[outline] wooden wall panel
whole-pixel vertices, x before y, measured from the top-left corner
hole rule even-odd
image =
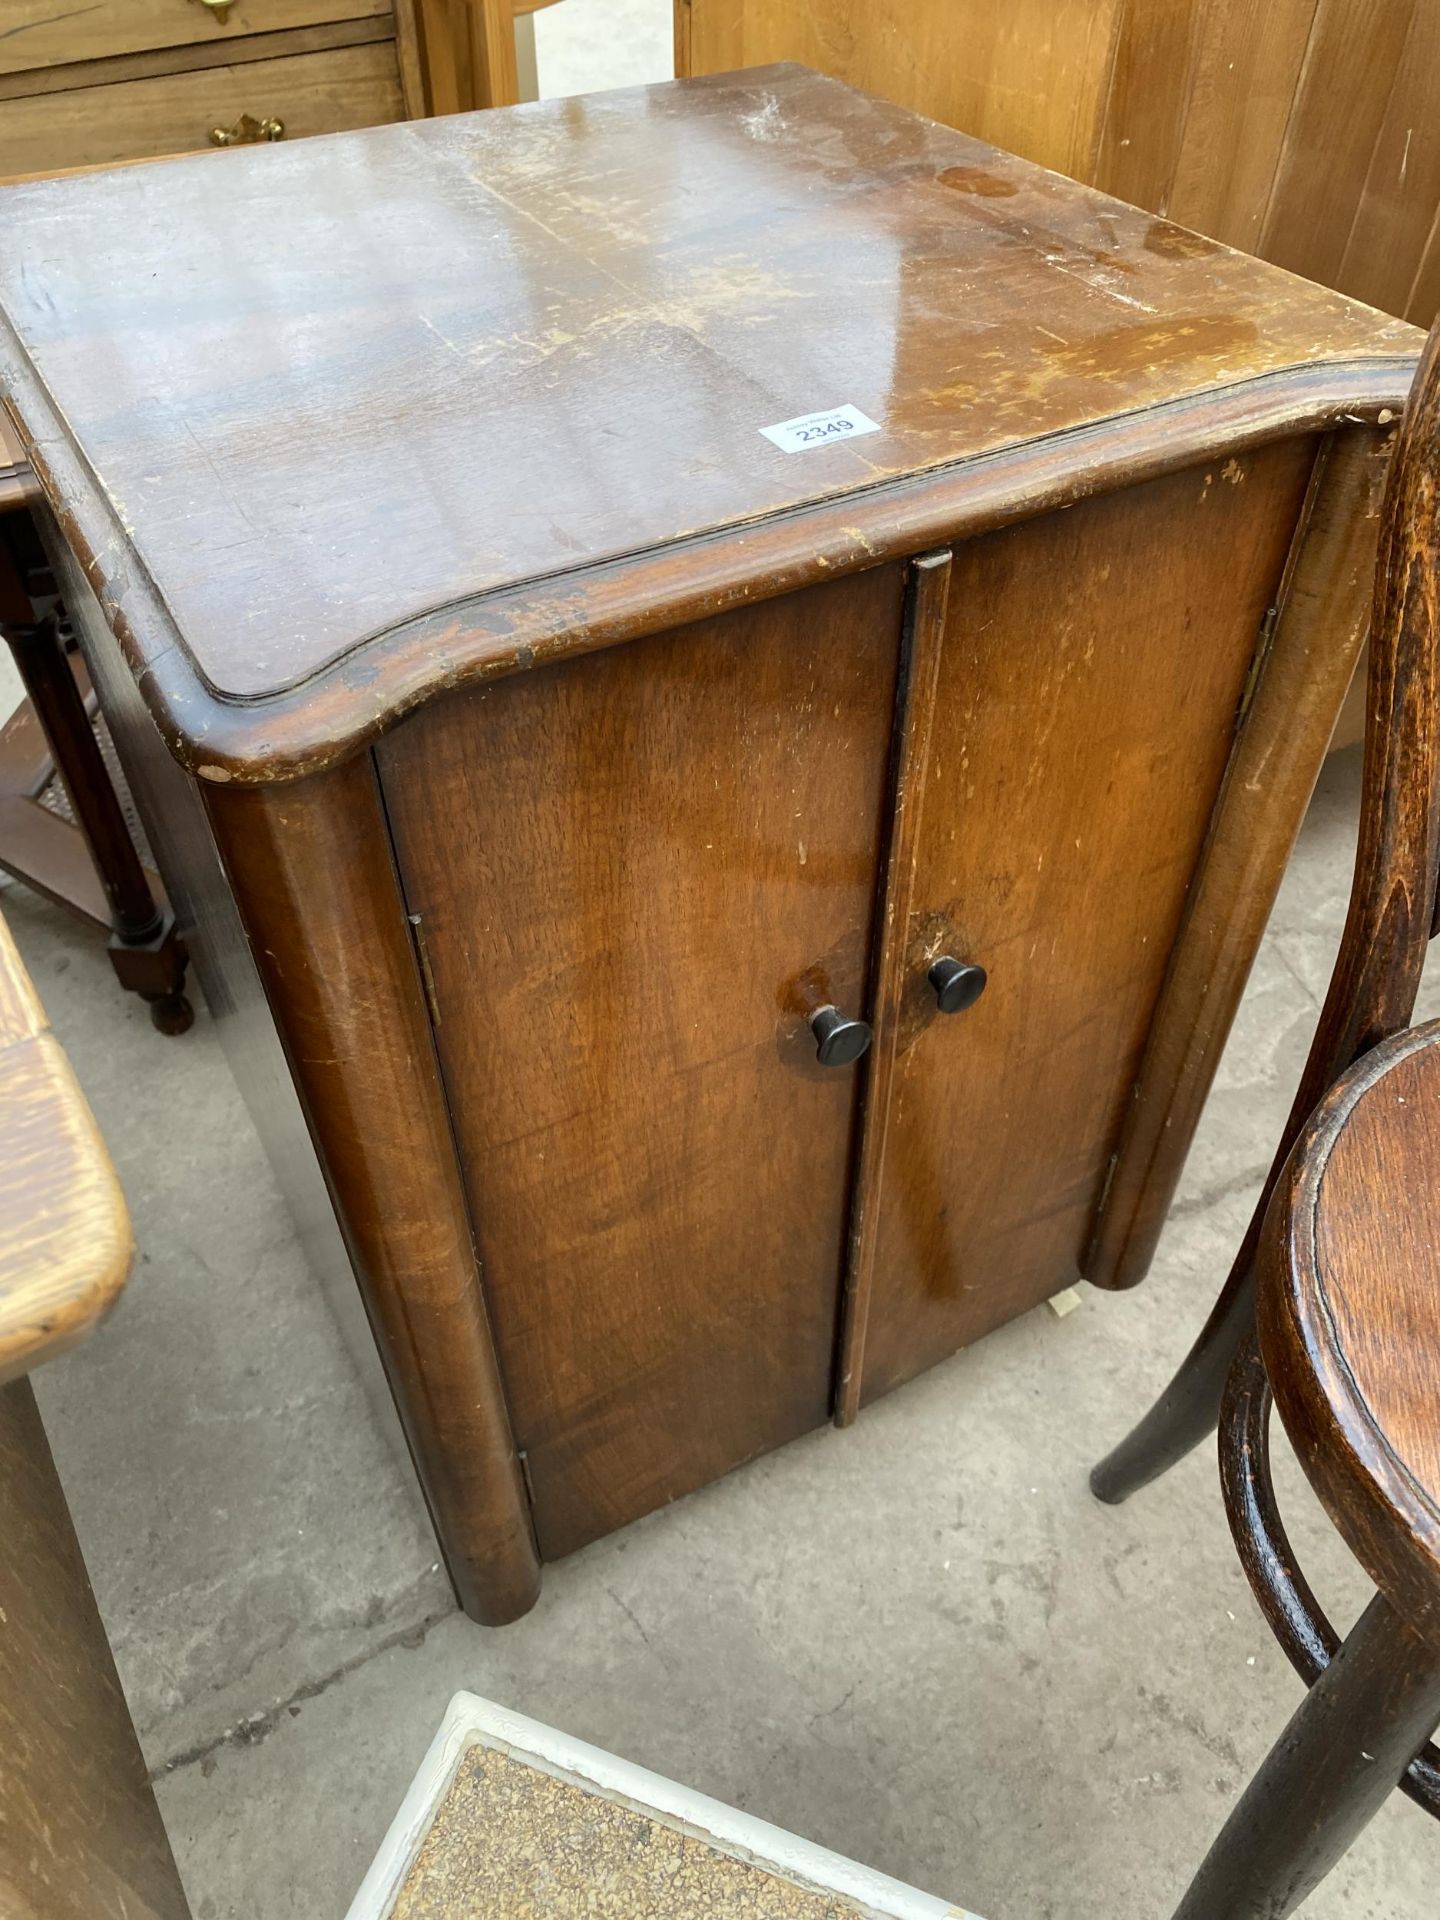
[[[1289,122],[1259,248],[1266,258],[1328,284],[1337,284],[1376,148],[1383,130],[1416,3],[1435,11],[1432,0],[1321,0]]]
[[[1167,202],[1156,199],[1154,210],[1234,246],[1253,251],[1257,246],[1284,142],[1286,128],[1319,0],[1209,0],[1195,45],[1183,128],[1177,129]],[[1121,193],[1122,187],[1099,175],[1095,183]]]
[[[1440,299],[1440,0],[1101,0],[1091,7],[1039,0],[677,0],[677,58],[682,72],[702,73],[784,59],[799,60],[1428,327]]]
[[[1043,164],[1083,177],[1093,162],[1104,106],[1113,35],[1123,0],[934,0],[918,6],[913,0],[677,0],[677,70],[699,74],[794,59],[964,130],[975,132]]]

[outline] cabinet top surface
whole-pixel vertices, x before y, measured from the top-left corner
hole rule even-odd
[[[47,489],[86,556],[137,670],[168,658],[172,739],[204,730],[198,706],[297,700],[307,684],[374,665],[378,639],[425,622],[436,680],[453,669],[456,633],[487,600],[523,598],[561,580],[580,619],[588,569],[840,500],[862,546],[883,521],[894,486],[1078,432],[1077,467],[1098,425],[1266,382],[1298,400],[1302,372],[1374,414],[1403,395],[1420,336],[1404,324],[801,68],[778,67],[14,187],[0,198],[0,372]],[[880,430],[783,451],[761,429],[849,405]],[[190,708],[175,689],[182,665],[194,686]]]

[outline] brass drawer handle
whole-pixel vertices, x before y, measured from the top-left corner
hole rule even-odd
[[[198,0],[211,14],[217,24],[225,24],[232,6],[236,0]]]
[[[278,118],[268,117],[259,121],[246,112],[231,128],[213,127],[208,135],[212,145],[224,147],[278,140],[284,136],[284,125]]]

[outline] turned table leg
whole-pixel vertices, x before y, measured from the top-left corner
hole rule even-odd
[[[179,1033],[189,1028],[194,1015],[183,990],[187,957],[170,908],[156,903],[121,809],[63,647],[54,614],[30,625],[7,623],[3,629],[21,679],[47,741],[103,889],[111,918],[110,957],[119,982],[149,1002],[153,1024],[162,1032]]]
[[[1440,1721],[1440,1652],[1423,1642],[1379,1595],[1299,1707],[1224,1826],[1175,1915],[1175,1920],[1285,1920],[1315,1889],[1381,1807]]]

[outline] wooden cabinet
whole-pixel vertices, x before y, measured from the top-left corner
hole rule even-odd
[[[1378,483],[1420,341],[1412,329],[800,68],[237,154],[218,200],[203,160],[16,189],[0,203],[0,379],[52,510],[48,539],[213,1008],[291,1188],[318,1161],[465,1605],[493,1622],[532,1602],[541,1564],[880,1394],[1084,1274],[1105,1287],[1142,1277],[1364,630]],[[962,1010],[942,1011],[943,962],[971,970]]]
[[[288,139],[517,100],[512,0],[110,0],[66,9],[52,0],[9,0],[0,34],[0,180],[110,164],[249,141]]]

